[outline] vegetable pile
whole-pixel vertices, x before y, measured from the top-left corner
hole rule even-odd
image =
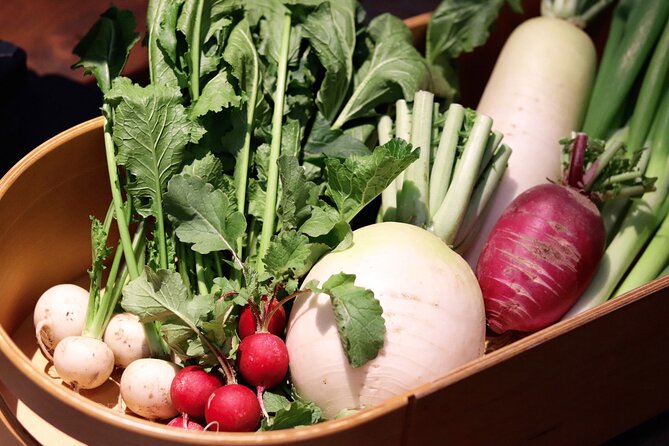
[[[287,381],[288,357],[283,335],[287,310],[293,298],[310,290],[298,287],[300,279],[324,253],[349,247],[352,241],[351,220],[418,156],[418,151],[397,138],[376,147],[375,127],[378,107],[412,95],[428,80],[427,64],[412,44],[411,34],[401,20],[385,14],[363,25],[363,13],[357,2],[213,2],[197,1],[150,1],[146,37],[151,83],[143,87],[120,75],[129,52],[138,39],[131,13],[111,7],[74,50],[82,59],[75,65],[94,75],[103,94],[104,138],[113,200],[103,221],[92,218],[93,262],[86,320],[76,336],[55,344],[51,321],[37,324],[37,334],[47,355],[54,348],[54,366],[62,379],[76,389],[94,388],[107,380],[115,365],[124,368],[120,391],[129,411],[150,419],[191,417],[173,425],[189,427],[196,421],[213,430],[271,430],[316,422],[324,418],[319,408],[295,393]],[[375,356],[386,328],[379,312],[374,335],[358,337],[360,321],[338,321],[343,345],[362,345]],[[350,302],[335,288],[329,292],[334,306],[345,306],[348,311],[379,304],[371,291]],[[335,275],[345,290],[358,290],[352,275]],[[121,237],[117,246],[110,246],[109,232],[114,223]],[[365,362],[354,348],[347,349],[352,361]],[[104,349],[105,364],[92,346]],[[240,408],[237,418],[230,419],[230,408]],[[101,339],[117,343],[114,353]],[[155,398],[147,401],[145,381]],[[111,317],[121,308],[128,315]]]
[[[44,292],[34,311],[37,342],[62,379],[76,391],[101,386],[119,369],[121,398],[129,413],[181,429],[244,432],[293,428],[344,416],[436,379],[484,354],[486,335],[537,331],[669,272],[669,197],[669,2],[618,0],[601,63],[583,26],[614,1],[542,1],[542,17],[527,20],[509,37],[475,111],[458,102],[458,57],[484,43],[504,1],[442,1],[429,23],[424,56],[413,45],[411,32],[400,19],[385,13],[368,21],[356,0],[149,0],[145,42],[151,82],[142,86],[121,75],[129,53],[139,40],[132,13],[110,7],[74,50],[85,73],[94,75],[103,94],[104,142],[112,199],[105,217],[91,217],[90,290],[63,283]],[[518,12],[519,1],[507,1]]]

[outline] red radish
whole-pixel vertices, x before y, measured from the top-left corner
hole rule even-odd
[[[250,432],[256,430],[260,421],[262,415],[260,405],[254,393],[248,388],[239,384],[228,384],[217,389],[211,394],[207,402],[205,413],[205,418],[208,424],[213,423],[219,431],[232,432]]]
[[[198,423],[194,421],[190,420],[187,414],[182,414],[182,416],[175,417],[166,424],[169,426],[180,428],[188,430],[203,431],[204,427]]]
[[[258,322],[250,306],[251,305],[246,305],[241,312],[238,324],[238,334],[241,340],[254,333],[256,333],[258,325]],[[280,306],[274,313],[268,323],[267,331],[278,336],[282,336],[286,323],[286,313],[283,306]],[[276,299],[272,300],[268,309],[267,298],[263,297],[262,300],[264,304],[264,314],[266,315],[280,304]]]
[[[170,390],[170,396],[174,409],[183,414],[186,414],[192,417],[203,417],[209,396],[218,388],[223,385],[222,381],[215,375],[207,372],[200,366],[192,365],[183,368],[177,373],[172,382]]]
[[[239,345],[237,354],[239,371],[242,377],[250,384],[257,387],[265,389],[271,388],[277,386],[285,377],[288,370],[288,352],[284,341],[276,335],[266,332],[258,332],[245,338]]]
[[[583,133],[576,136],[570,169],[562,185],[550,183],[536,186],[519,195],[503,213],[493,228],[479,259],[476,273],[483,294],[488,325],[495,333],[502,333],[508,330],[533,331],[543,328],[560,319],[578,299],[591,279],[603,254],[605,245],[605,233],[603,223],[597,207],[583,192],[583,156],[587,139]]]
[[[272,333],[261,331],[244,338],[239,345],[237,355],[239,372],[246,381],[257,388],[257,399],[265,419],[269,417],[263,402],[262,395],[265,389],[274,387],[281,383],[287,374],[289,363],[288,352],[285,341]]]

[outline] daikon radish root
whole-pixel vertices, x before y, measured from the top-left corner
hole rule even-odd
[[[569,136],[571,132],[579,129],[595,72],[596,54],[594,46],[588,35],[576,26],[562,19],[547,17],[536,17],[528,20],[515,29],[505,44],[479,102],[477,111],[491,117],[495,123],[495,128],[503,134],[506,144],[513,148],[506,172],[490,204],[486,214],[480,221],[479,235],[465,254],[466,260],[474,267],[493,226],[509,203],[522,192],[547,180],[559,180],[561,168],[561,151],[560,140]]]

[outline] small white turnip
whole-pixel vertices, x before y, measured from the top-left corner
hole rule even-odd
[[[61,341],[56,347],[53,357],[53,363],[56,370],[61,379],[72,386],[75,390],[84,389],[92,389],[100,386],[105,383],[110,376],[114,368],[114,355],[107,345],[101,340],[85,336],[69,336]]]
[[[150,357],[151,353],[144,326],[140,321],[138,316],[131,313],[121,313],[113,316],[110,320],[105,331],[103,338],[104,342],[110,347],[114,354],[116,365],[122,368],[126,368],[130,363],[138,359]]]
[[[171,362],[153,358],[141,358],[131,363],[123,372],[120,382],[121,397],[129,409],[135,414],[151,420],[172,418],[178,415],[178,411],[173,407],[170,395],[171,383],[181,367]]]
[[[41,295],[34,309],[33,316],[37,340],[44,353],[50,358],[52,352],[60,341],[69,336],[77,336],[81,334],[86,316],[89,297],[89,292],[83,288],[73,284],[59,284],[48,289]]]

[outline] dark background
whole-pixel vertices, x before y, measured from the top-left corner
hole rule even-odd
[[[77,61],[71,50],[110,3],[106,0],[0,0],[0,176],[32,149],[65,129],[100,115],[101,96],[92,78],[84,78],[82,70],[71,70],[70,66]],[[525,16],[515,14],[505,7],[488,43],[474,54],[465,56],[460,60],[462,96],[461,103],[475,107],[482,89],[505,39],[513,28],[525,17],[537,14],[539,0],[525,0]],[[669,414],[664,414],[608,442],[606,446],[639,445],[669,445]],[[368,19],[386,11],[405,19],[433,10],[440,0],[360,0]],[[143,48],[137,46],[131,55],[125,74],[140,82],[146,80],[146,58]],[[135,13],[140,33],[144,31],[146,0],[114,0],[114,4],[119,8],[130,9]],[[605,14],[591,25],[589,32],[601,50],[606,34],[609,15]]]

